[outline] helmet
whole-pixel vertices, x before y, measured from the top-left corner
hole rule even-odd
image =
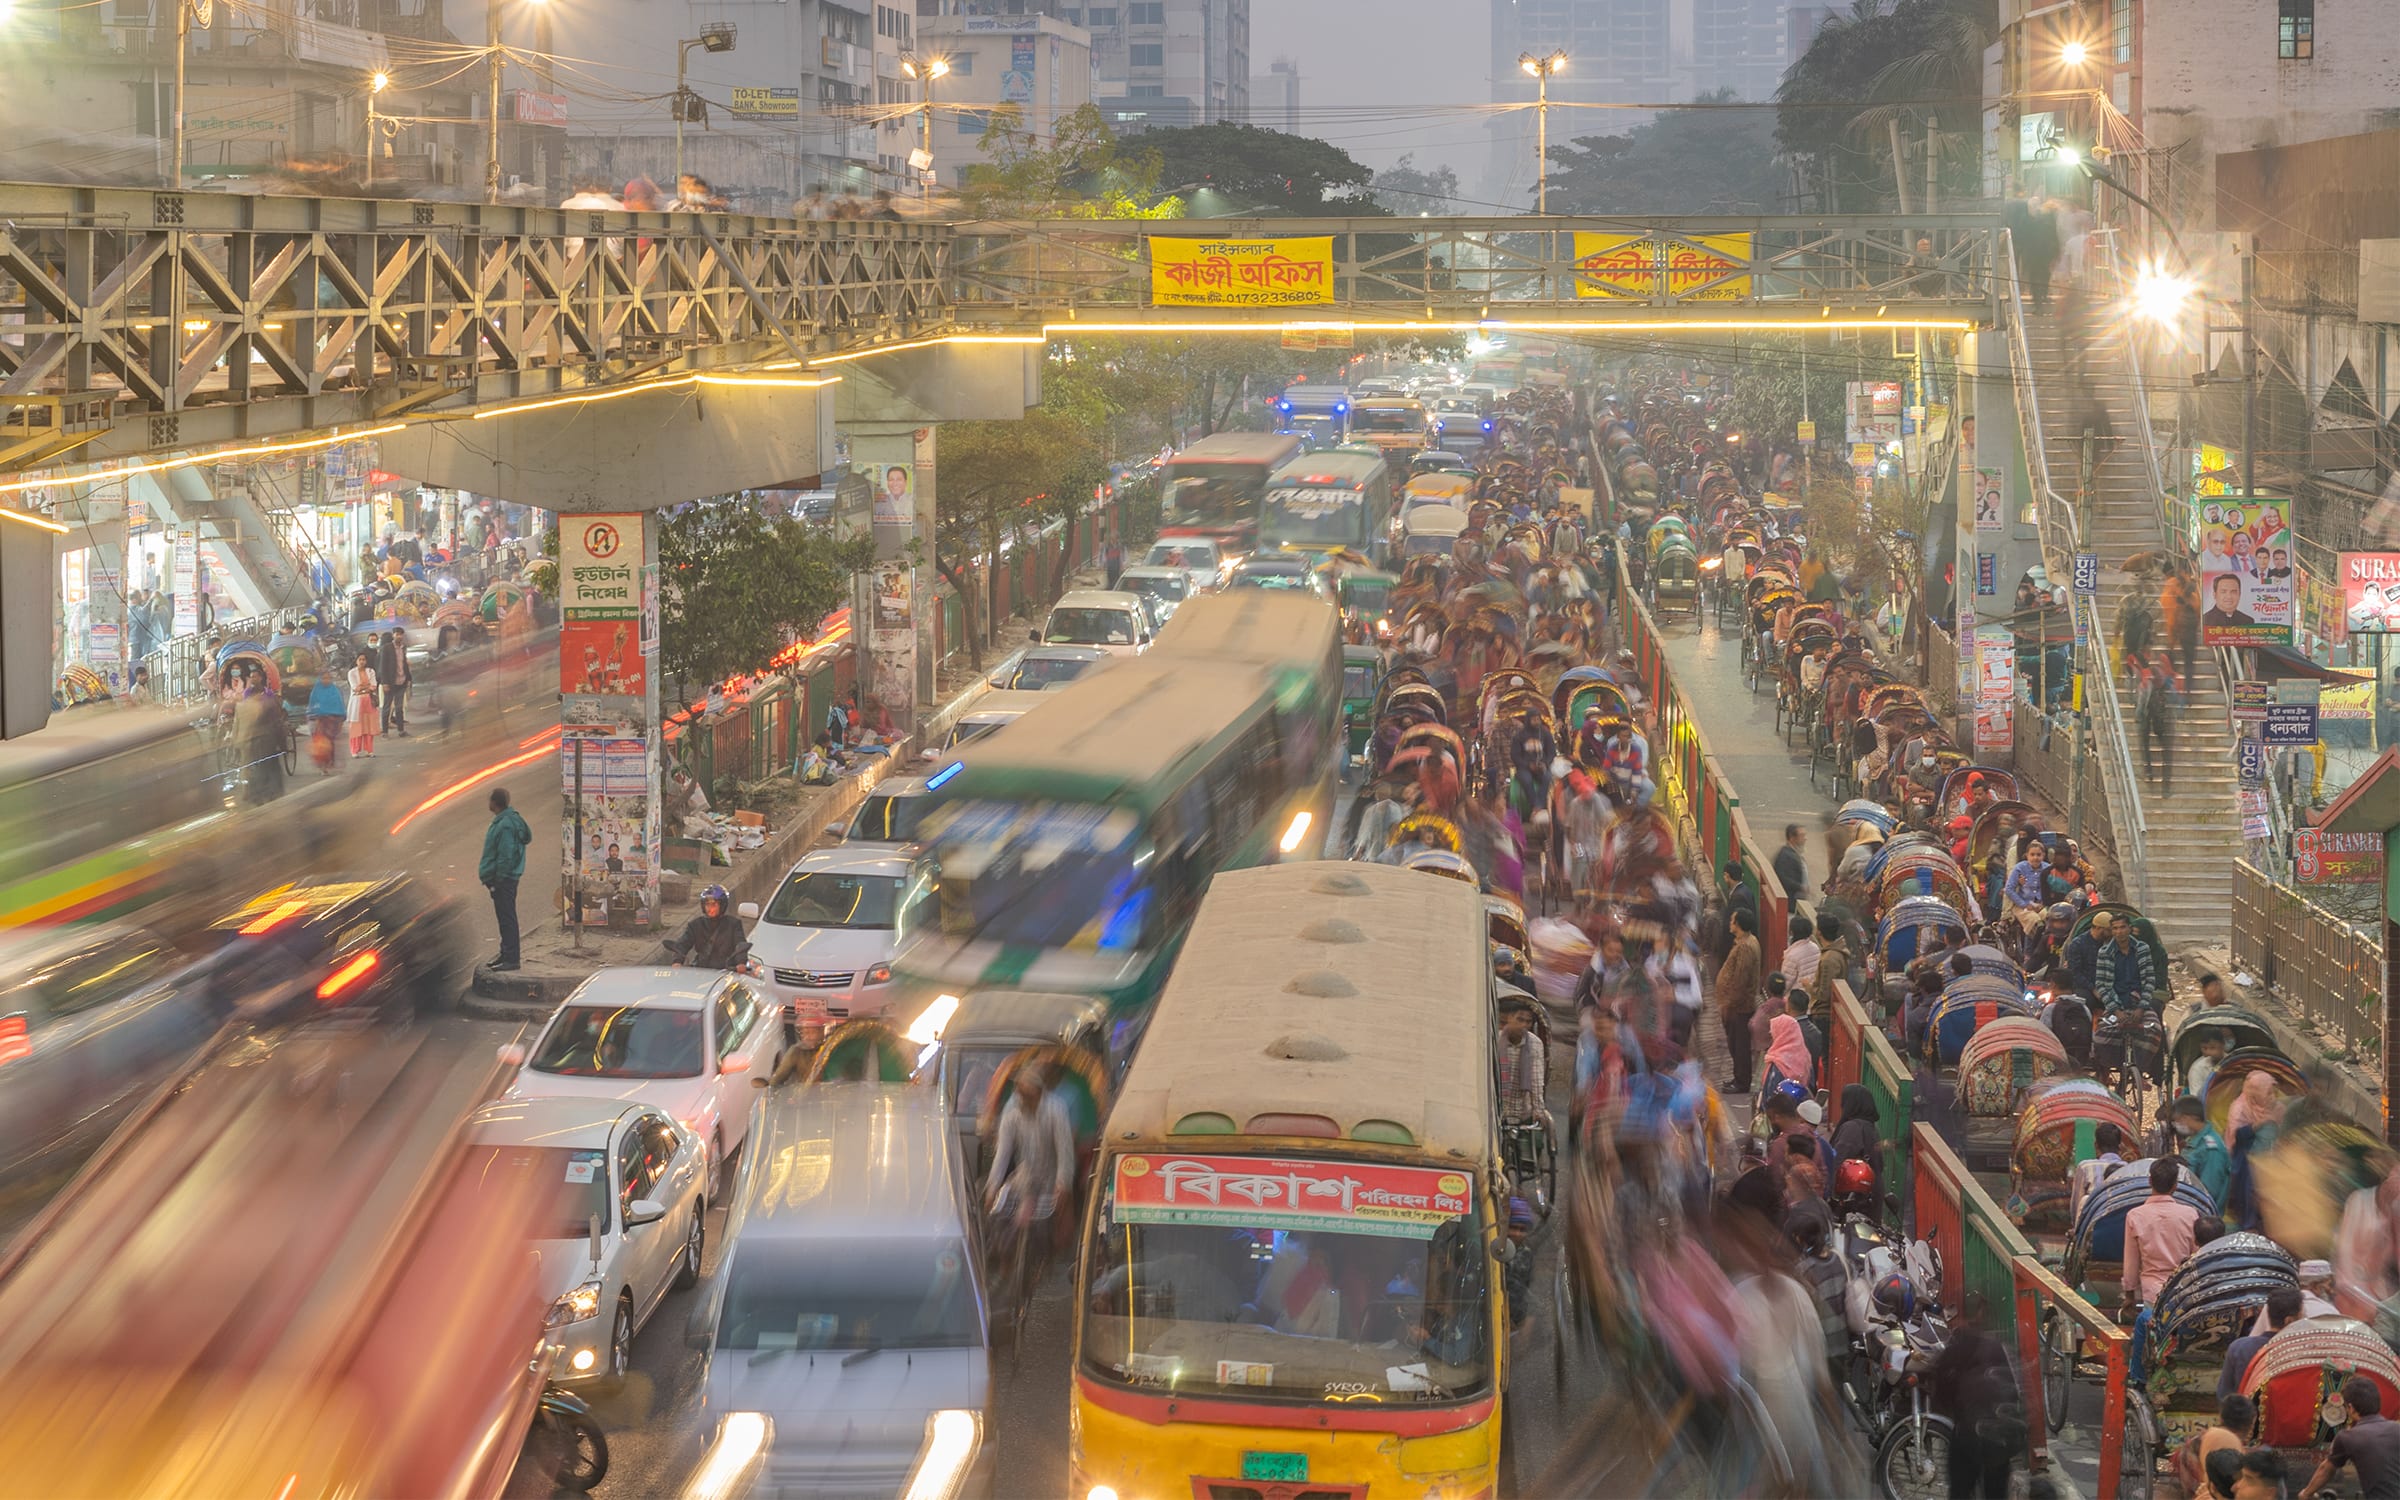
[[[1842,1161],[1837,1168],[1835,1191],[1837,1195],[1845,1196],[1870,1194],[1874,1186],[1874,1170],[1872,1164],[1863,1159],[1849,1158]]]
[[[1778,1084],[1775,1093],[1782,1101],[1796,1109],[1800,1104],[1809,1100],[1809,1093],[1804,1085],[1794,1079],[1785,1079]]]
[[[1914,1283],[1904,1274],[1895,1271],[1886,1274],[1877,1281],[1872,1292],[1873,1303],[1880,1312],[1897,1321],[1906,1322],[1914,1316],[1917,1293]]]
[[[2045,915],[2048,920],[2072,922],[2075,918],[2075,908],[2069,903],[2062,901],[2051,904],[2046,910]]]
[[[720,884],[711,884],[700,893],[700,901],[704,909],[707,903],[713,900],[725,911],[730,911],[732,906],[729,892]]]

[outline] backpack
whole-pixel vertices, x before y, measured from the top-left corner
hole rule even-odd
[[[2127,652],[2146,652],[2151,646],[2155,637],[2156,618],[2147,599],[2137,594],[2128,596],[2126,604],[2120,615],[2118,626],[2121,647]]]

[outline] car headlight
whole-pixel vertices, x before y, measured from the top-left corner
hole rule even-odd
[[[735,1410],[725,1415],[699,1469],[682,1491],[682,1500],[724,1500],[745,1493],[773,1438],[773,1423],[761,1413]]]
[[[887,963],[873,965],[865,972],[864,982],[869,985],[883,984],[891,980],[893,972],[891,965]]]
[[[545,1324],[553,1328],[590,1320],[598,1315],[602,1301],[603,1285],[597,1280],[586,1282],[559,1297],[552,1305]]]
[[[980,1412],[961,1409],[942,1409],[929,1416],[915,1466],[902,1493],[904,1500],[953,1500],[961,1493],[982,1441],[983,1420]]]

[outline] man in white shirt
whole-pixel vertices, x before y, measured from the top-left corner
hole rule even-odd
[[[1048,1087],[1047,1066],[1029,1063],[1017,1069],[1014,1092],[999,1121],[994,1157],[987,1182],[987,1203],[997,1208],[1004,1190],[1013,1192],[1015,1217],[1020,1225],[1052,1218],[1071,1193],[1076,1173],[1073,1127],[1063,1102]]]

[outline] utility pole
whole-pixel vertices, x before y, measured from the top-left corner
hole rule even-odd
[[[934,185],[932,114],[934,105],[933,84],[951,70],[947,58],[935,57],[923,59],[904,54],[900,63],[903,73],[921,84],[921,145],[910,165],[919,175],[920,191],[927,196],[931,195]]]
[[[487,0],[487,159],[485,179],[485,198],[488,203],[499,203],[501,180],[499,112],[502,87],[503,57],[500,8],[503,0]]]
[[[195,20],[202,29],[209,28],[213,15],[213,0],[176,0],[177,12],[174,81],[175,106],[172,131],[170,190],[181,191],[184,185],[184,171],[186,160],[186,57],[190,28]]]
[[[390,85],[389,73],[378,70],[371,75],[366,104],[367,145],[363,179],[365,185],[371,187],[374,181],[378,128],[377,96]]]
[[[677,59],[677,82],[673,105],[674,127],[674,168],[677,190],[681,191],[681,180],[685,174],[684,126],[687,120],[698,112],[692,107],[696,101],[687,86],[688,55],[692,48],[699,47],[712,54],[734,51],[737,35],[735,26],[730,23],[704,25],[698,38],[679,41]]]
[[[1938,117],[1929,114],[1926,125],[1925,156],[1925,181],[1923,201],[1923,210],[1929,214],[1939,211],[1938,195],[1937,150]]]
[[[2244,415],[2244,451],[2243,492],[2246,500],[2257,494],[2258,405],[2258,375],[2255,333],[2255,289],[2254,274],[2256,245],[2254,237],[2244,245],[2241,256],[2241,336],[2243,344]]]
[[[1906,169],[1898,121],[1896,117],[1886,121],[1895,174],[1895,185],[1899,212],[1905,216],[1912,212],[1909,199]]]

